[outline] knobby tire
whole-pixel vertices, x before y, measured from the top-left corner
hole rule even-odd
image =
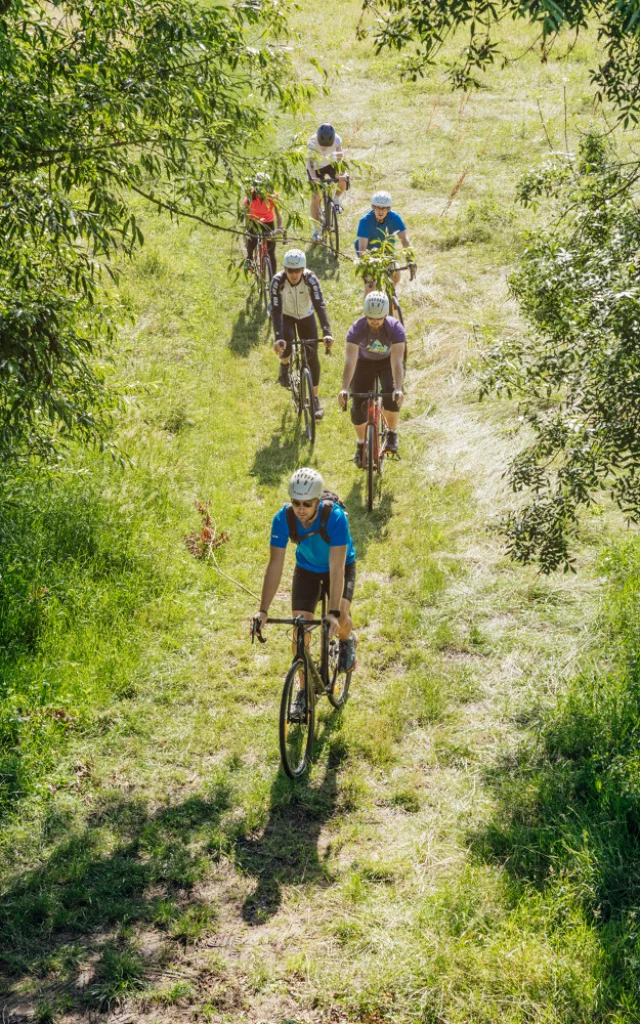
[[[367,476],[367,505],[368,511],[372,511],[374,503],[375,489],[375,473],[377,468],[376,437],[376,426],[371,422],[367,427],[366,444]]]
[[[313,745],[315,716],[314,693],[303,658],[296,658],[293,663],[286,677],[281,700],[279,730],[281,760],[286,774],[293,779],[300,777],[309,764]],[[306,715],[304,722],[290,721],[290,711],[299,687],[299,672],[304,675],[306,698]]]
[[[314,393],[311,372],[307,367],[303,367],[301,374],[300,387],[301,401],[300,403],[304,414],[305,430],[306,436],[311,445],[315,444],[316,429]]]
[[[335,639],[330,642],[329,653],[329,684],[327,692],[328,699],[334,708],[340,708],[347,702],[351,678],[353,670],[343,673],[338,673],[339,653],[339,642]]]
[[[271,294],[272,271],[270,259],[266,255],[262,261],[261,270],[261,284],[262,300],[266,316],[269,317],[271,314]]]

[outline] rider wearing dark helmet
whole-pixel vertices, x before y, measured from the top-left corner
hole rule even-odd
[[[342,141],[331,124],[323,123],[309,141],[308,146],[307,173],[312,186],[311,219],[318,225],[320,218],[320,190],[317,184],[323,179],[329,178],[338,185],[334,197],[337,211],[341,212],[339,197],[349,188],[349,177],[341,167],[343,159]],[[315,243],[322,239],[317,227],[314,230],[312,239]]]

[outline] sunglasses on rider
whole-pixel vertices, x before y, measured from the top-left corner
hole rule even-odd
[[[291,503],[293,507],[311,508],[315,505],[315,500],[305,501],[307,500],[298,500],[292,499]]]

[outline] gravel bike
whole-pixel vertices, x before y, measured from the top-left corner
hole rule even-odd
[[[336,183],[332,178],[324,177],[319,179],[321,194],[321,205],[320,210],[322,242],[327,245],[336,260],[339,255],[339,239],[338,204],[334,199]]]
[[[335,709],[344,705],[348,697],[353,669],[343,672],[339,670],[339,642],[337,638],[329,639],[329,626],[326,620],[327,606],[327,595],[322,593],[322,618],[309,620],[300,615],[295,618],[268,618],[267,623],[294,626],[296,649],[291,666],[286,676],[281,699],[279,721],[279,738],[282,763],[286,774],[293,779],[301,777],[310,762],[315,734],[315,707],[317,698],[325,695]],[[307,639],[320,626],[321,631],[319,668],[314,660]],[[261,643],[267,643],[266,638],[262,636],[259,620],[254,619],[251,634],[252,644],[257,636]],[[320,691],[316,694],[316,683]]]
[[[274,272],[268,252],[268,242],[274,237],[275,231],[261,231],[259,235],[253,258],[249,261],[247,269],[253,280],[254,285],[258,291],[259,301],[267,317],[271,316],[271,283]]]
[[[290,366],[290,387],[293,399],[294,407],[299,418],[303,417],[306,437],[312,446],[315,442],[316,430],[315,407],[315,396],[311,372],[308,363],[306,346],[320,343],[323,339],[316,338],[308,340],[300,339],[292,341],[292,356]]]
[[[385,457],[400,460],[398,453],[386,451],[386,444],[388,429],[383,407],[383,397],[393,397],[393,392],[383,392],[376,390],[362,393],[351,393],[351,398],[366,398],[368,403],[362,466],[367,475],[367,505],[368,511],[372,511],[374,504],[376,492],[381,479]]]

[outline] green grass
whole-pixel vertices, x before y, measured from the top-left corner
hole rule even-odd
[[[361,166],[342,217],[345,252],[373,187],[388,183],[419,255],[419,278],[400,287],[411,339],[407,402],[401,419],[402,462],[387,467],[380,504],[367,514],[361,479],[352,467],[353,431],[336,405],[343,338],[360,305],[361,291],[346,260],[337,267],[309,249],[309,263],[321,274],[337,343],[335,357],[322,360],[326,416],[311,454],[280,388],[265,325],[243,281],[230,280],[226,267],[239,245],[191,224],[171,225],[140,210],[148,244],[122,286],[133,320],[113,354],[113,375],[133,385],[117,435],[131,462],[126,468],[80,452],[54,479],[5,480],[0,555],[0,755],[1,849],[0,964],[9,1009],[27,1006],[44,1021],[68,1014],[105,1020],[116,1007],[162,1020],[173,1008],[213,1021],[329,1019],[460,1024],[623,1024],[638,1019],[636,930],[637,546],[620,542],[618,522],[606,515],[591,519],[577,577],[545,580],[509,564],[489,525],[511,500],[500,477],[515,445],[516,411],[508,404],[478,403],[471,364],[487,333],[521,329],[503,279],[520,246],[519,231],[538,222],[512,204],[514,180],[548,150],[537,98],[555,146],[563,146],[565,77],[571,143],[589,122],[587,61],[594,41],[582,40],[564,63],[541,65],[533,53],[501,72],[466,102],[446,91],[440,71],[415,86],[398,82],[394,56],[372,57],[370,43],[354,39],[359,4],[304,4],[294,17],[302,33],[298,54],[323,53],[328,37],[342,72],[306,124],[285,126],[306,136],[319,117],[333,119]],[[292,785],[279,769],[276,713],[289,650],[285,633],[271,627],[267,647],[250,647],[247,622],[256,604],[241,586],[257,593],[267,553],[269,523],[294,468],[310,461],[347,502],[360,565],[354,610],[360,662],[345,710],[320,709],[316,755],[307,779]],[[193,559],[183,539],[200,526],[195,501],[209,502],[217,528],[230,534],[212,562]],[[276,610],[287,610],[292,555]],[[514,28],[513,50],[525,51],[530,39]]]

